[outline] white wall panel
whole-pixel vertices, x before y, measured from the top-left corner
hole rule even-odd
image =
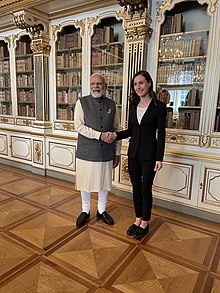
[[[30,161],[32,160],[31,143],[31,139],[29,138],[15,136],[11,136],[11,156],[14,158],[22,159],[23,160]]]
[[[0,134],[0,154],[3,155],[9,156],[8,155],[8,142],[7,135],[4,134]]]
[[[53,142],[49,142],[49,166],[52,166],[58,168],[75,171],[75,146],[71,145],[64,144]]]

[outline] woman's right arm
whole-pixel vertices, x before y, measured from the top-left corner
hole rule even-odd
[[[120,140],[130,137],[132,133],[132,129],[131,116],[131,107],[129,110],[128,126],[128,128],[124,130],[116,132],[117,138],[116,136],[116,140]]]

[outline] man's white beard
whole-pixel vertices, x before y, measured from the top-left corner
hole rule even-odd
[[[103,90],[97,91],[93,91],[92,89],[91,93],[92,97],[97,98],[101,98],[104,94],[105,96],[105,91]]]

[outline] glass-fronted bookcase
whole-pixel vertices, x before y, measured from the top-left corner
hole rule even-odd
[[[124,56],[124,37],[125,39],[124,30],[122,27],[122,22],[113,17],[110,17],[103,19],[94,27],[94,31],[91,42],[92,45],[91,50],[91,73],[99,72],[105,76],[108,84],[106,96],[112,99],[117,103],[117,105],[120,112],[122,105],[123,72]]]
[[[15,51],[16,73],[17,95],[17,110],[18,116],[26,117],[30,117],[35,118],[35,104],[34,81],[34,70],[33,57],[33,53],[31,49],[31,40],[29,35],[22,35],[17,42]]]
[[[10,63],[9,52],[7,44],[4,40],[0,40],[0,115],[12,115],[12,105],[11,88],[10,67]]]
[[[58,33],[56,44],[56,120],[67,120],[74,121],[74,111],[76,100],[81,96],[82,88],[82,40],[79,29],[76,29],[74,25],[68,25],[63,28],[61,32]]]
[[[200,116],[202,108],[205,74],[207,59],[207,54],[209,38],[210,19],[206,11],[208,5],[201,5],[196,1],[189,1],[176,4],[173,9],[165,12],[165,20],[161,26],[160,33],[157,80],[157,89],[159,93],[159,97],[162,101],[166,92],[168,98],[164,101],[167,105],[167,127],[172,128],[192,130],[199,130],[200,120]]]

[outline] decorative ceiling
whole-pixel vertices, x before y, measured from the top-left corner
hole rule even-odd
[[[66,1],[58,0],[0,0],[0,14],[1,12],[0,21],[0,33],[14,27],[13,20],[13,13],[27,8],[29,12],[33,11],[35,13],[42,15],[43,18],[47,17],[49,21],[50,20],[66,16],[93,10],[93,9],[105,7],[118,4],[118,0],[64,0]]]

